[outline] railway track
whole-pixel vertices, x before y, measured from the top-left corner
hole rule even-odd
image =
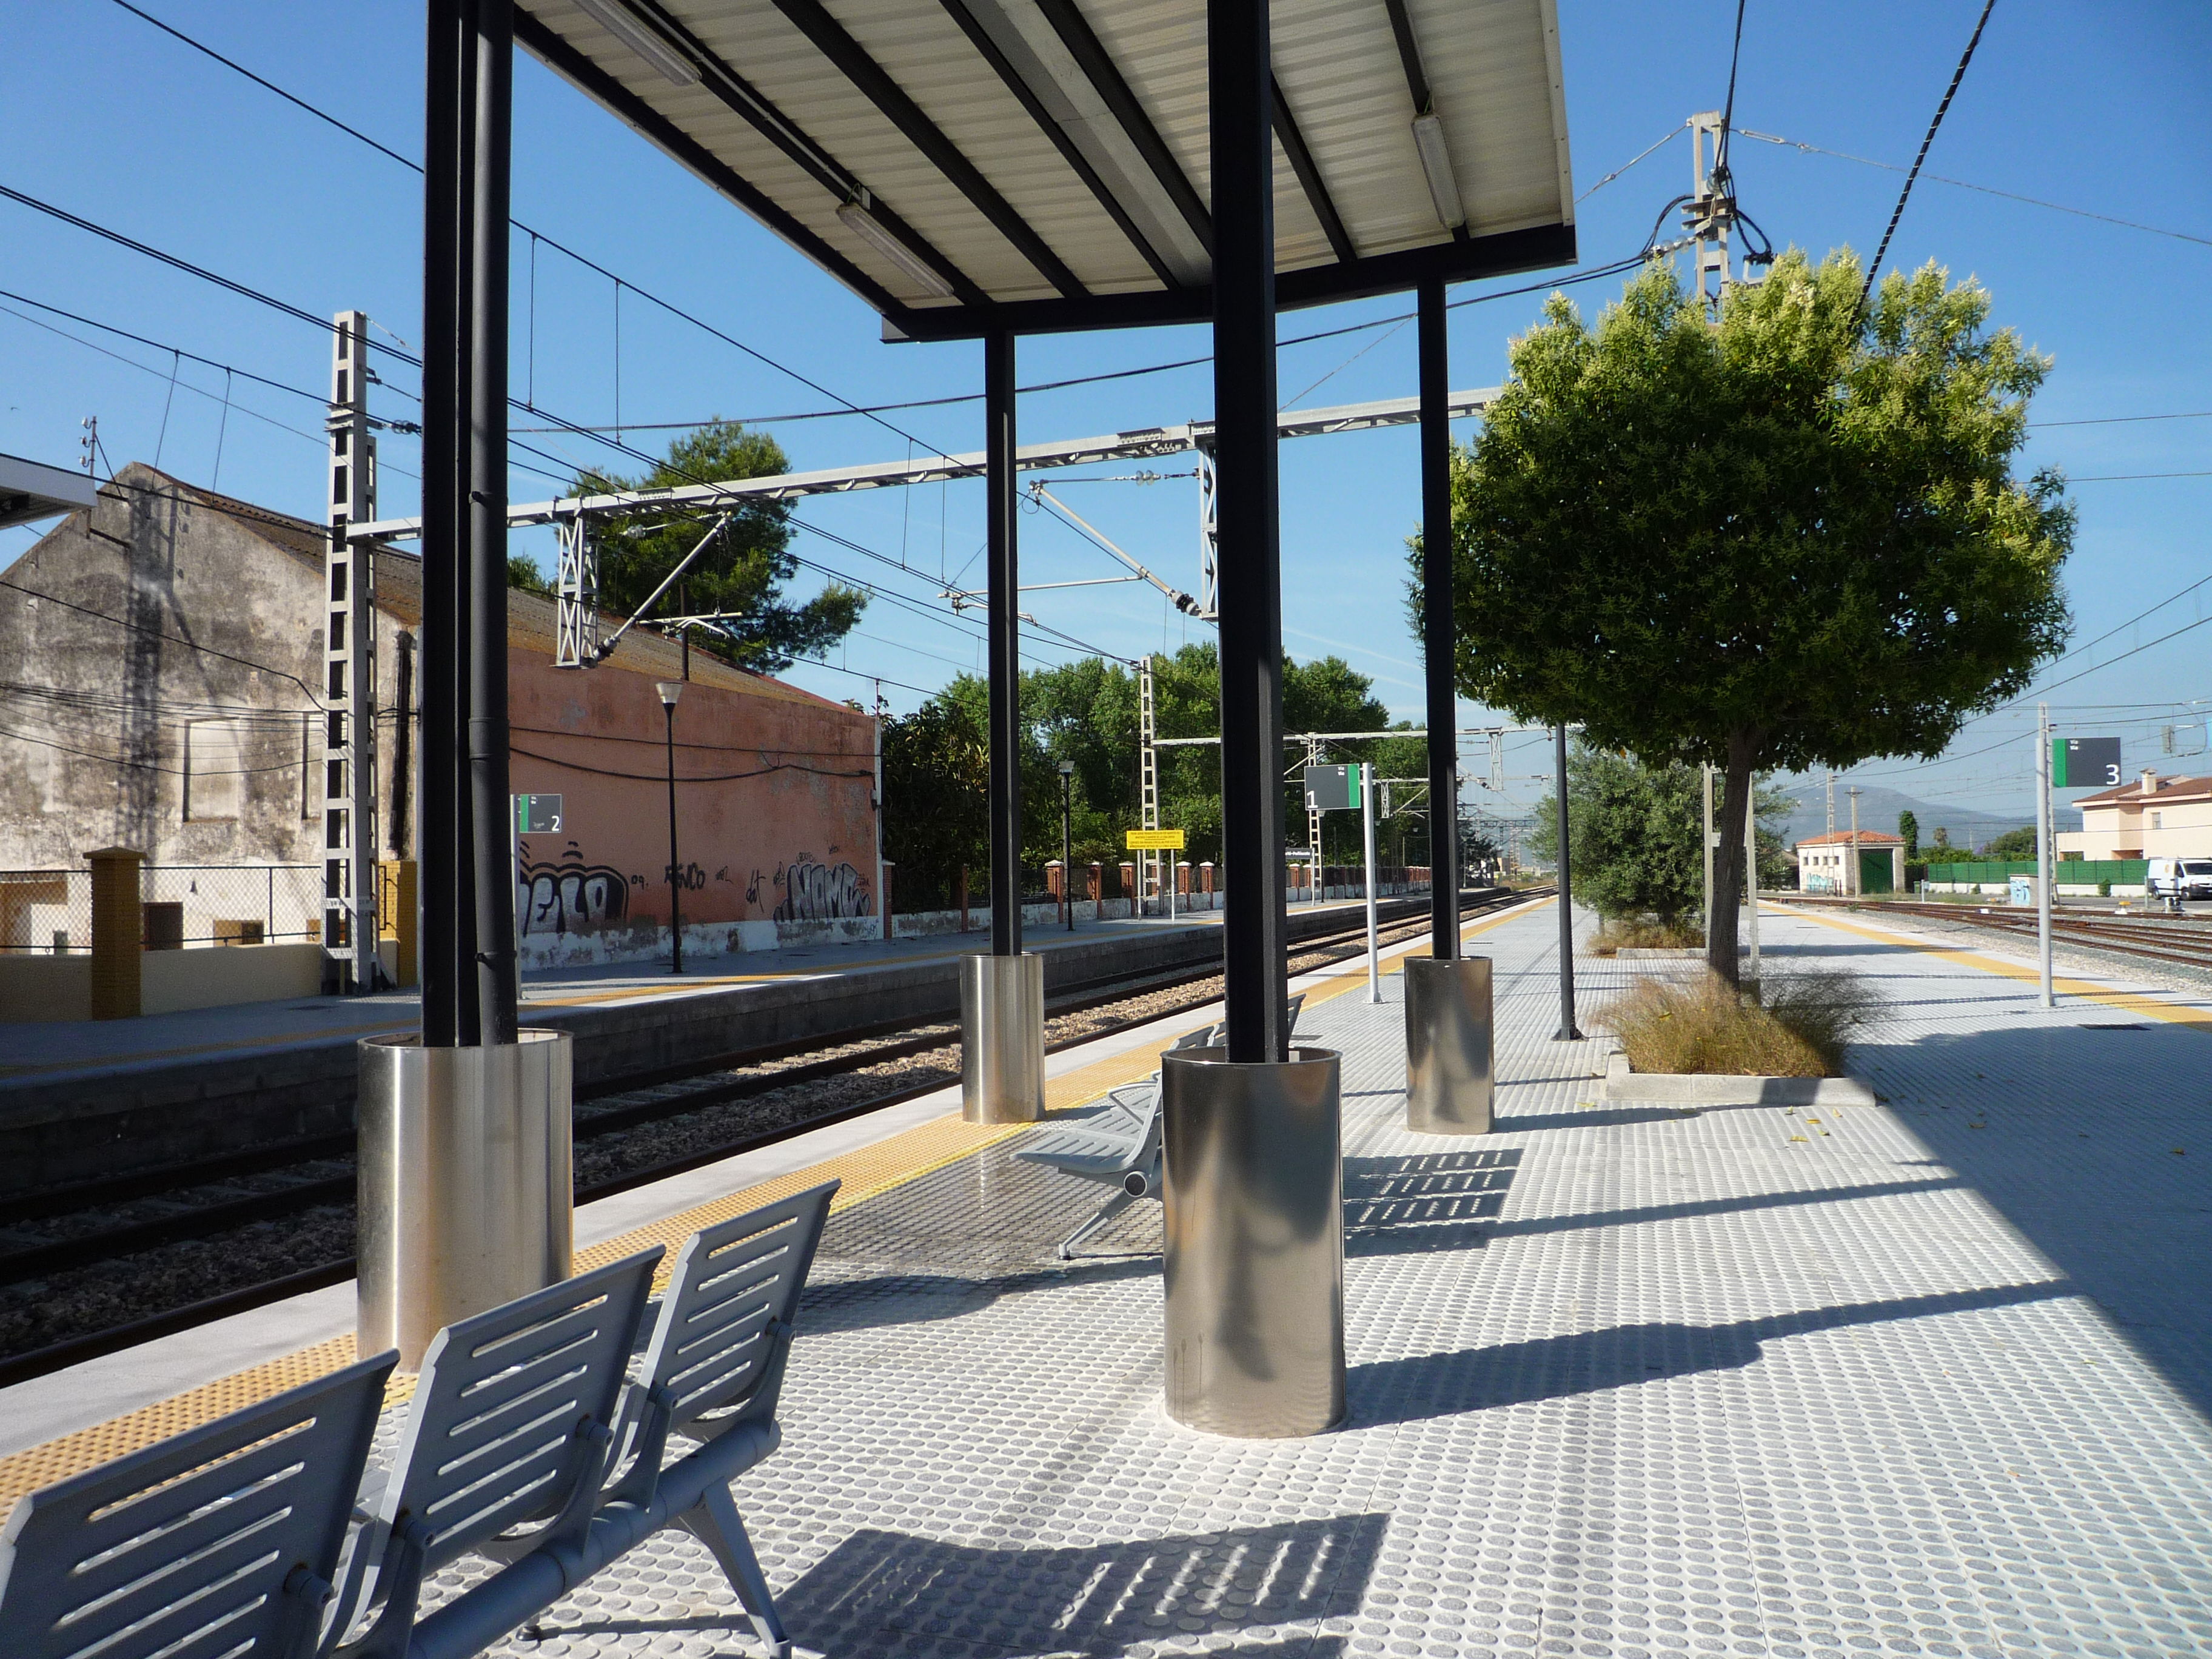
[[[2212,970],[2212,921],[2149,913],[2139,916],[2057,915],[2052,916],[2053,940],[2124,956]],[[1900,900],[1866,901],[1816,896],[1796,896],[1778,902],[1814,908],[1856,909],[1882,914],[1926,916],[2009,934],[2036,937],[2038,926],[2034,914],[1995,906],[1985,907]]]
[[[94,1181],[0,1201],[0,1297],[68,1299],[73,1285],[109,1264],[219,1243],[226,1237],[291,1218],[318,1220],[319,1233],[343,1237],[347,1254],[311,1267],[163,1307],[0,1358],[0,1387],[123,1347],[349,1278],[355,1176],[349,1133]],[[574,1117],[580,1204],[934,1091],[958,1078],[958,1025],[942,1022],[862,1030],[726,1056],[677,1072],[611,1080],[579,1099]],[[1209,966],[1066,988],[1047,1004],[1050,1051],[1176,1014],[1218,997],[1219,969]],[[686,1121],[748,1100],[760,1103],[765,1120],[734,1134],[712,1133],[667,1157],[652,1155],[656,1127],[680,1141]],[[1302,974],[1357,955],[1364,949],[1364,919],[1296,945],[1290,969]],[[1462,902],[1462,919],[1549,892],[1534,888]],[[1426,932],[1425,916],[1384,925],[1379,936],[1387,945]],[[636,1137],[643,1156],[624,1158],[624,1137]]]

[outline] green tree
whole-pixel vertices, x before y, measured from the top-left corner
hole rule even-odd
[[[1899,834],[1904,844],[1904,857],[1908,863],[1917,861],[1919,855],[1918,826],[1916,814],[1909,809],[1900,811],[1898,820]]]
[[[1992,839],[1985,850],[1985,856],[1992,861],[2030,860],[2036,858],[2036,836],[2033,827],[2022,827],[2006,831]]]
[[[2027,403],[2049,367],[2009,330],[1988,330],[1989,297],[1972,283],[1952,286],[1936,266],[1886,279],[1870,311],[1859,307],[1860,270],[1848,251],[1814,266],[1793,250],[1756,286],[1735,289],[1716,328],[1664,264],[1648,267],[1591,328],[1560,295],[1510,350],[1511,377],[1471,448],[1454,457],[1458,684],[1464,694],[1536,724],[1578,723],[1598,748],[1627,750],[1651,765],[1711,763],[1726,773],[1716,881],[1723,893],[1741,890],[1743,817],[1759,769],[1850,766],[1878,756],[1935,757],[1966,719],[2016,694],[2065,641],[2070,625],[2057,580],[2074,526],[2056,474],[2014,480],[2009,462],[2025,440]],[[1734,941],[1716,937],[1710,963],[1730,983],[1737,975]]]
[[[553,588],[533,558],[525,554],[509,554],[507,562],[508,587],[546,597],[551,597]]]
[[[695,645],[760,673],[779,672],[800,657],[818,655],[852,630],[866,600],[861,590],[833,582],[802,605],[781,597],[800,567],[788,549],[792,531],[788,507],[781,502],[743,500],[731,507],[696,507],[678,517],[652,508],[603,520],[599,542],[600,604],[616,615],[634,616],[657,586],[726,514],[729,521],[653,610],[659,615],[729,613],[715,625],[694,632]],[[787,458],[773,436],[718,419],[674,439],[664,460],[638,479],[587,471],[573,486],[579,495],[772,477],[790,471]]]
[[[1631,755],[1601,750],[1578,739],[1570,748],[1568,778],[1571,882],[1575,898],[1607,918],[1652,916],[1670,926],[1704,908],[1702,774],[1698,766],[1679,761],[1650,766]],[[1778,830],[1768,823],[1784,818],[1796,802],[1782,791],[1761,787],[1757,793],[1760,885],[1780,885],[1787,866]],[[1556,793],[1549,793],[1537,805],[1528,848],[1539,859],[1557,859]]]
[[[884,857],[895,864],[892,894],[898,908],[908,911],[940,907],[949,902],[958,870],[982,871],[988,863],[988,750],[985,728],[962,702],[939,696],[904,717],[887,716],[882,721]]]

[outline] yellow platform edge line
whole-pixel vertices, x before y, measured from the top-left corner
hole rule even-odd
[[[1833,917],[1820,910],[1789,909],[1786,914],[1807,916],[1822,924],[1866,939],[1903,945],[1941,959],[2023,982],[2040,984],[2039,967],[1946,945],[1915,936]],[[2117,990],[2088,981],[2053,974],[2053,994],[2070,996],[2126,1012],[2146,1016],[2188,1029],[2212,1033],[2212,1010],[2191,1008],[2141,994]]]
[[[831,1206],[833,1214],[950,1166],[1030,1126],[971,1124],[948,1114],[855,1150],[742,1188],[576,1252],[573,1269],[582,1273],[659,1243],[672,1255],[685,1238],[700,1229],[834,1178],[843,1183]],[[0,1517],[29,1492],[337,1370],[355,1358],[354,1337],[347,1334],[213,1381],[106,1421],[0,1458]],[[1047,1085],[1048,1113],[1070,1110],[1157,1069],[1158,1051],[1148,1043],[1052,1079]],[[1307,989],[1307,1007],[1346,994],[1365,982],[1364,963]],[[1498,915],[1462,927],[1464,940],[1555,902],[1548,897],[1510,907]],[[1423,945],[1419,939],[1384,954],[1384,973],[1397,971]],[[387,1407],[412,1395],[413,1376],[394,1376],[386,1392]],[[656,1288],[665,1285],[671,1263],[665,1260],[656,1276]],[[1200,1024],[1194,1024],[1166,1035],[1160,1047]]]

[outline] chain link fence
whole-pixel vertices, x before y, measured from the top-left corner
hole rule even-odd
[[[319,939],[322,926],[321,870],[317,865],[245,865],[208,866],[143,866],[140,872],[143,946],[150,951]],[[88,952],[91,945],[91,872],[87,869],[0,872],[0,952],[66,954]]]

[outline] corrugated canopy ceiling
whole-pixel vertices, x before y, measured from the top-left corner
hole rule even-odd
[[[516,8],[517,41],[804,252],[884,315],[887,329],[924,338],[1197,320],[1211,315],[1206,0],[523,0]],[[1275,0],[1271,9],[1277,100],[1275,214],[1279,303],[1286,307],[1402,289],[1434,270],[1457,280],[1571,262],[1576,248],[1554,0]]]

